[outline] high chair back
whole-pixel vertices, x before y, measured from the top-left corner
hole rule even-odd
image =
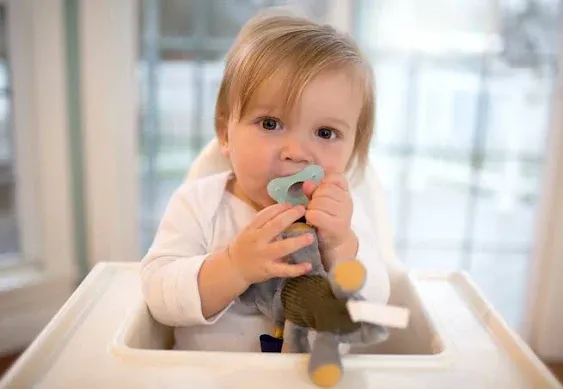
[[[372,223],[372,227],[376,234],[375,240],[377,243],[380,257],[384,262],[388,270],[391,281],[391,290],[394,290],[393,286],[405,273],[405,268],[402,262],[398,260],[394,248],[393,235],[391,225],[384,193],[380,180],[371,162],[370,161],[365,171],[364,179],[360,181],[350,185],[352,191],[360,200],[364,208],[367,212]],[[194,179],[225,171],[231,168],[229,161],[221,154],[219,144],[216,137],[205,146],[196,158],[189,171],[186,180]]]

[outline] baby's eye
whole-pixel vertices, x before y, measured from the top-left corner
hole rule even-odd
[[[333,137],[336,137],[336,132],[333,130],[329,128],[321,128],[317,130],[317,135],[320,137],[324,139],[333,139]]]
[[[275,119],[269,118],[267,118],[262,120],[262,127],[266,130],[275,130],[279,124]]]

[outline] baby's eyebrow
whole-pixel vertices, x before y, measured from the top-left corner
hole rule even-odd
[[[350,128],[350,124],[346,121],[342,119],[330,117],[326,117],[328,118],[324,118],[323,122],[324,121],[332,123],[337,124],[348,129]]]

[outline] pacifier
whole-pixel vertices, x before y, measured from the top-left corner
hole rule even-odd
[[[309,200],[303,192],[302,186],[305,181],[312,181],[318,184],[324,177],[324,171],[320,165],[310,165],[301,171],[289,176],[275,178],[268,183],[267,188],[268,193],[272,199],[279,203],[290,203],[293,205],[306,205]]]

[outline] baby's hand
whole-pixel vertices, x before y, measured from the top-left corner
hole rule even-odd
[[[306,263],[292,265],[285,263],[288,255],[313,243],[313,236],[309,234],[304,234],[296,237],[279,240],[275,238],[294,222],[305,214],[305,208],[301,206],[292,207],[291,204],[277,204],[261,210],[252,222],[242,231],[238,235],[228,249],[228,253],[233,264],[244,281],[248,284],[260,282],[276,277],[295,277],[307,273],[310,269],[310,264]]]
[[[353,202],[349,192],[347,180],[342,174],[328,174],[318,185],[311,181],[304,182],[303,189],[305,195],[311,199],[308,205],[305,215],[307,221],[317,228],[320,248],[324,251],[331,251],[337,248],[342,247],[343,243],[347,243],[356,239],[355,235],[351,228],[351,223],[353,208]]]

